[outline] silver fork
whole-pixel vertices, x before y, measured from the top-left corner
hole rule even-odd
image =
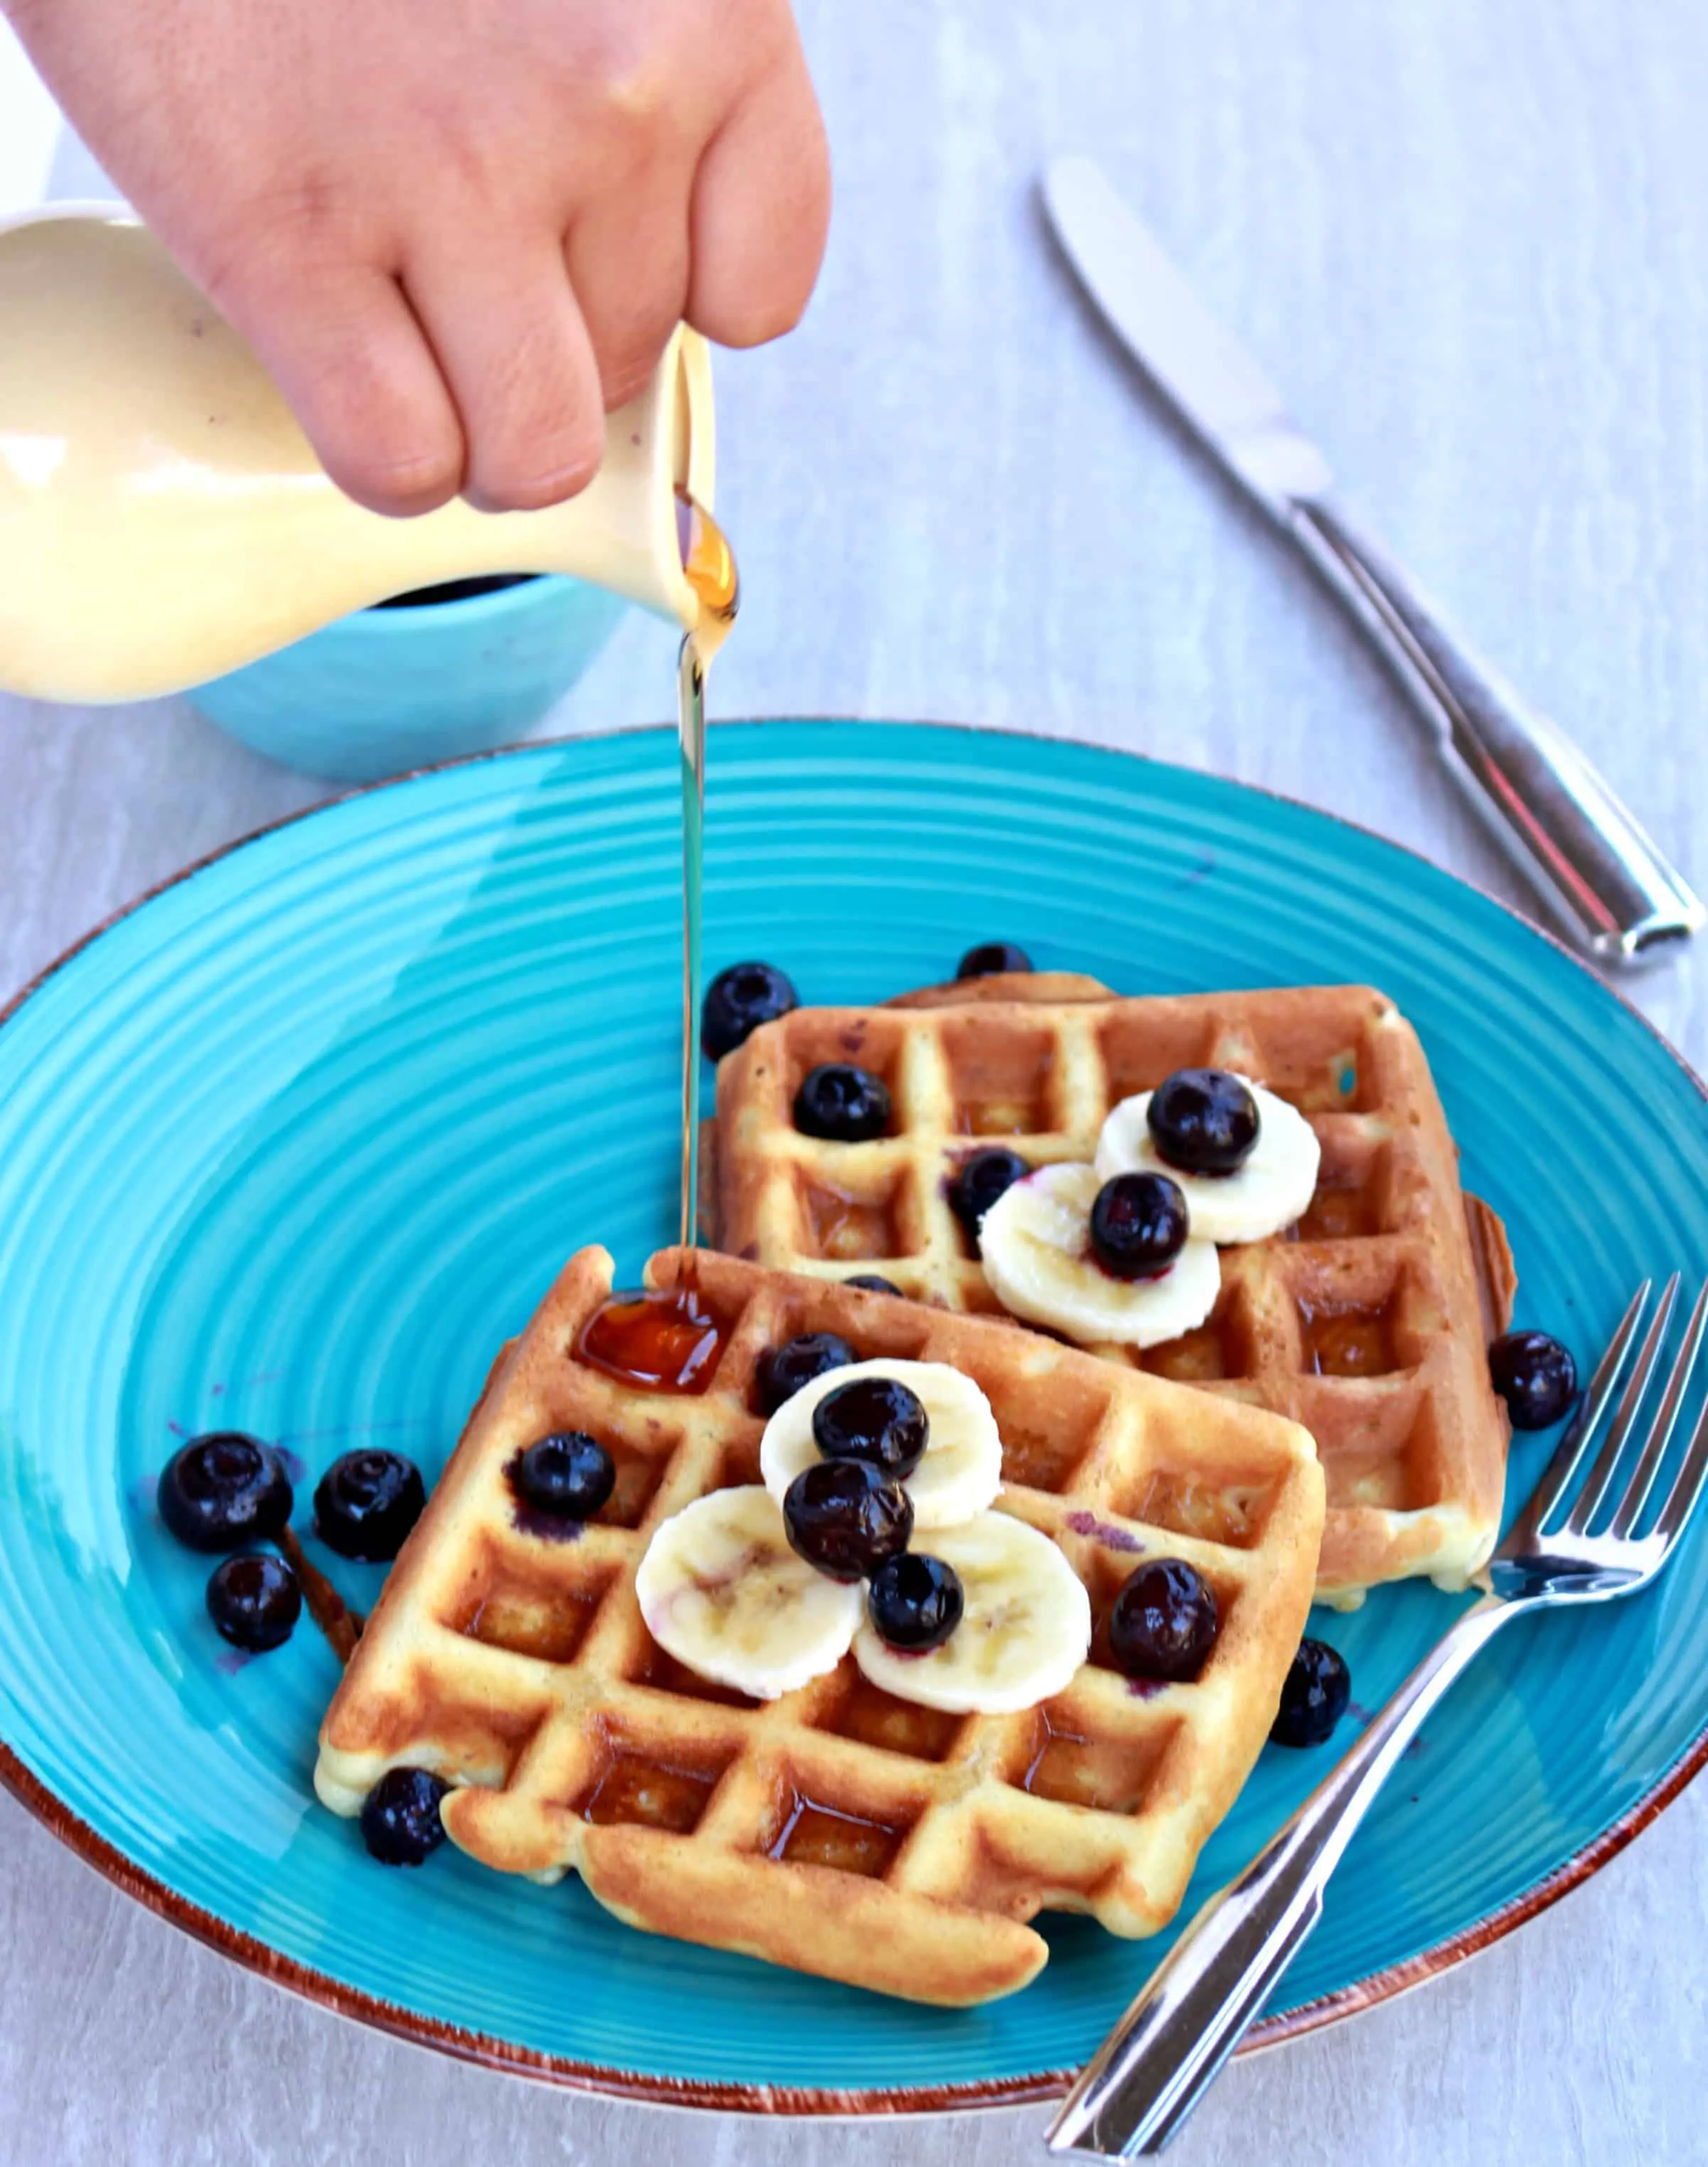
[[[1679,1292],[1678,1274],[1668,1281],[1632,1363],[1631,1355],[1649,1304],[1651,1282],[1639,1287],[1536,1490],[1489,1562],[1490,1590],[1463,1613],[1374,1718],[1359,1740],[1249,1867],[1203,1907],[1077,2080],[1046,2134],[1050,2152],[1122,2159],[1160,2153],[1179,2132],[1321,1916],[1324,1889],[1363,1817],[1425,1718],[1481,1650],[1514,1618],[1531,1610],[1627,1597],[1653,1582],[1674,1550],[1708,1480],[1708,1407],[1705,1407],[1658,1512],[1638,1534],[1663,1470],[1708,1322],[1708,1286],[1696,1301],[1656,1411],[1621,1487],[1614,1485],[1658,1370]],[[1619,1401],[1589,1470],[1556,1527],[1557,1518],[1617,1393]]]

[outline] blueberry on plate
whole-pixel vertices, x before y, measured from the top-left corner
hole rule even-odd
[[[907,1386],[893,1378],[868,1375],[832,1390],[812,1409],[812,1433],[820,1453],[828,1460],[853,1460],[866,1463],[891,1481],[903,1481],[917,1465],[927,1448],[930,1428],[924,1405]]]
[[[1034,967],[1028,953],[1016,944],[1003,940],[977,944],[963,954],[956,971],[956,981],[964,981],[989,975],[1031,972]]]
[[[1008,1188],[1032,1171],[1027,1161],[1010,1147],[997,1146],[978,1150],[964,1159],[949,1185],[947,1200],[976,1253],[979,1242],[979,1231],[983,1217]]]
[[[854,1364],[857,1358],[852,1347],[841,1336],[827,1332],[801,1334],[767,1352],[757,1367],[756,1380],[761,1411],[769,1417],[808,1383],[833,1370]]]
[[[905,1550],[912,1529],[912,1504],[902,1487],[864,1460],[825,1460],[807,1467],[789,1485],[782,1507],[790,1545],[809,1564],[832,1578],[850,1582],[875,1573],[886,1560]]]
[[[292,1486],[274,1452],[254,1438],[241,1433],[214,1433],[192,1438],[172,1457],[160,1477],[157,1497],[161,1515],[169,1530],[188,1547],[206,1552],[227,1551],[246,1543],[276,1539],[289,1519],[294,1504]]]
[[[302,1600],[297,1574],[284,1559],[266,1553],[230,1557],[215,1568],[206,1587],[206,1607],[218,1632],[232,1645],[250,1653],[267,1652],[288,1639],[301,1613]]]
[[[1489,1348],[1489,1367],[1494,1389],[1506,1402],[1513,1428],[1524,1432],[1548,1428],[1563,1417],[1577,1392],[1575,1363],[1568,1349],[1552,1336],[1537,1330],[1510,1331],[1495,1340]]]
[[[789,977],[772,965],[757,961],[734,964],[718,973],[708,986],[702,1005],[701,1035],[704,1052],[716,1062],[740,1046],[756,1028],[795,1009],[799,998]]]
[[[794,1105],[795,1124],[800,1133],[825,1141],[849,1143],[871,1141],[884,1135],[891,1121],[891,1103],[888,1089],[880,1078],[851,1063],[822,1063],[807,1073],[798,1090]]]
[[[346,1454],[333,1463],[316,1488],[315,1501],[317,1530],[330,1547],[347,1558],[378,1562],[394,1558],[425,1507],[423,1479],[414,1464],[400,1454],[368,1448]]]
[[[1191,1682],[1198,1676],[1216,1640],[1219,1616],[1214,1592],[1196,1569],[1182,1560],[1163,1560],[1140,1566],[1127,1577],[1116,1598],[1108,1622],[1110,1650],[1118,1668],[1129,1677],[1171,1682]]]
[[[849,1278],[843,1284],[851,1288],[904,1298],[902,1290],[891,1281],[878,1274],[859,1274]]]
[[[1188,1068],[1168,1077],[1152,1094],[1147,1110],[1147,1125],[1161,1158],[1185,1173],[1214,1176],[1235,1173],[1255,1148],[1260,1130],[1257,1107],[1250,1088],[1240,1078],[1217,1069]]]
[[[1096,1260],[1105,1271],[1121,1280],[1143,1280],[1168,1269],[1184,1248],[1189,1233],[1186,1200],[1178,1185],[1164,1175],[1140,1172],[1117,1175],[1102,1185],[1090,1214],[1090,1237]]]
[[[578,1523],[593,1518],[608,1501],[615,1485],[616,1470],[611,1456],[603,1445],[585,1432],[552,1433],[530,1444],[510,1465],[510,1479],[514,1490],[525,1504],[548,1518]]]
[[[1272,1741],[1288,1747],[1310,1747],[1326,1741],[1346,1709],[1351,1696],[1350,1672],[1345,1661],[1331,1645],[1308,1637],[1301,1641],[1282,1688],[1280,1706],[1271,1732]]]
[[[922,1652],[946,1642],[960,1622],[965,1604],[960,1578],[946,1561],[928,1555],[905,1552],[890,1558],[873,1576],[868,1588],[867,1608],[871,1624],[887,1645],[902,1651]]]
[[[369,1793],[360,1815],[362,1835],[370,1854],[383,1864],[414,1867],[421,1864],[447,1838],[438,1808],[449,1786],[431,1772],[420,1768],[398,1767],[389,1771]]]

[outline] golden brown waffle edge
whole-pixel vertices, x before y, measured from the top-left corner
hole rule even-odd
[[[1510,1425],[1488,1377],[1485,1342],[1509,1320],[1515,1279],[1501,1223],[1487,1206],[1462,1196],[1456,1150],[1417,1035],[1386,995],[1362,986],[1123,999],[1075,974],[1010,974],[923,989],[875,1009],[800,1009],[764,1027],[720,1065],[711,1189],[716,1246],[769,1265],[828,1276],[876,1271],[920,1302],[981,1314],[998,1308],[946,1199],[957,1158],[991,1142],[1011,1144],[1034,1163],[1089,1158],[1109,1106],[1186,1064],[1234,1068],[1293,1099],[1318,1132],[1324,1163],[1313,1210],[1291,1234],[1224,1253],[1223,1300],[1203,1331],[1143,1355],[1114,1346],[1097,1351],[1223,1396],[1248,1399],[1301,1421],[1317,1438],[1330,1486],[1319,1598],[1351,1608],[1376,1583],[1425,1574],[1459,1588],[1483,1568],[1498,1531]],[[795,1131],[790,1108],[801,1073],[822,1060],[855,1060],[886,1076],[897,1109],[894,1135],[863,1145],[823,1144]],[[1365,1373],[1338,1375],[1323,1367],[1351,1354]]]
[[[442,1809],[452,1840],[489,1865],[549,1881],[574,1869],[600,1903],[632,1924],[919,2000],[957,2006],[1018,1989],[1043,1965],[1048,1946],[1027,1922],[1043,1906],[1087,1910],[1118,1934],[1151,1933],[1173,1916],[1200,1847],[1234,1799],[1266,1737],[1308,1608],[1322,1518],[1322,1473],[1304,1431],[1260,1410],[1191,1392],[1001,1325],[707,1255],[698,1259],[701,1291],[728,1329],[710,1389],[695,1398],[632,1391],[576,1359],[577,1333],[610,1288],[610,1258],[591,1248],[574,1258],[521,1338],[502,1355],[425,1513],[397,1561],[324,1723],[315,1785],[328,1804],[350,1814],[389,1766],[430,1766],[458,1783]],[[754,1367],[768,1348],[803,1330],[839,1331],[862,1354],[952,1361],[987,1391],[1005,1438],[1005,1508],[1053,1536],[1087,1582],[1100,1618],[1139,1555],[1182,1555],[1199,1567],[1219,1596],[1223,1629],[1201,1679],[1189,1685],[1135,1688],[1097,1650],[1064,1693],[1016,1717],[945,1717],[894,1699],[864,1682],[851,1659],[800,1692],[763,1705],[693,1679],[650,1641],[633,1596],[633,1574],[653,1526],[696,1495],[754,1476],[762,1424],[751,1403]],[[506,1465],[537,1434],[585,1427],[613,1449],[618,1484],[605,1512],[570,1541],[541,1534],[510,1491]],[[683,1259],[666,1251],[648,1268],[652,1283],[670,1283]]]

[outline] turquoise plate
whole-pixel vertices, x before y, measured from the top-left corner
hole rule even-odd
[[[1039,2095],[1084,2058],[1160,1954],[1070,1918],[1050,1924],[1051,1963],[1025,1994],[973,2013],[930,2012],[628,1931],[570,1884],[543,1892],[443,1852],[417,1873],[382,1871],[310,1792],[315,1734],[337,1668],[314,1629],[256,1661],[224,1652],[201,1609],[206,1567],[167,1539],[153,1513],[154,1476],[182,1435],[232,1425],[276,1439],[314,1474],[354,1439],[383,1439],[437,1471],[501,1338],[517,1330],[569,1251],[600,1239],[630,1274],[672,1230],[676,1144],[679,827],[674,742],[654,731],[513,753],[397,782],[257,837],[190,872],[72,954],[11,1012],[0,1042],[0,1774],[82,1853],[170,1917],[289,1985],[431,2043],[554,2078],[656,2098],[778,2110],[916,2108]],[[1385,988],[1419,1025],[1474,1186],[1506,1216],[1523,1277],[1520,1313],[1592,1353],[1642,1274],[1708,1274],[1708,1116],[1691,1075],[1605,988],[1511,915],[1407,854],[1314,813],[1213,779],[1073,744],[937,728],[778,723],[718,729],[711,761],[708,961],[774,957],[812,1001],[869,1001],[945,975],[974,939],[1019,938],[1041,967],[1091,971],[1128,993],[1355,979]],[[1658,1592],[1617,1609],[1515,1626],[1454,1690],[1353,1846],[1267,2035],[1355,2009],[1473,1950],[1581,1878],[1653,1815],[1708,1752],[1708,1550],[1700,1523]],[[1451,1599],[1413,1585],[1321,1627],[1349,1656],[1359,1703],[1376,1706],[1454,1613]],[[1327,1766],[1329,1755],[1270,1750],[1203,1860],[1187,1908],[1244,1862]],[[355,1603],[372,1600],[378,1572],[322,1557]],[[1547,1446],[1531,1440],[1514,1453],[1514,1495],[1529,1486]]]

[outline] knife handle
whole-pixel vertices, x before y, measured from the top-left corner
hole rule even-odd
[[[1437,734],[1444,761],[1573,944],[1602,964],[1632,965],[1695,933],[1705,921],[1703,904],[1580,752],[1545,718],[1528,708],[1512,688],[1457,639],[1404,575],[1325,498],[1291,501],[1284,521],[1290,533],[1362,629]]]

